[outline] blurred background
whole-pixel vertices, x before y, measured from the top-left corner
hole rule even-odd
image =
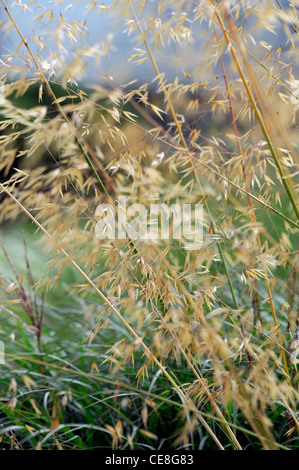
[[[67,1],[46,0],[42,2],[42,8],[34,1],[32,5],[19,1],[11,3],[11,12],[18,26],[35,51],[39,49],[34,40],[35,36],[45,38],[46,48],[42,55],[44,61],[51,64],[53,52],[61,60],[71,63],[75,58],[79,48],[84,56],[85,69],[78,67],[76,71],[77,79],[83,79],[89,82],[93,81],[97,83],[102,82],[108,77],[112,78],[118,84],[122,84],[136,76],[136,72],[140,79],[148,80],[150,75],[154,77],[151,64],[147,61],[138,67],[128,63],[134,47],[145,48],[136,41],[137,32],[128,35],[129,19],[123,16],[118,7],[111,8],[115,2],[105,2],[75,1],[71,3]],[[172,76],[182,68],[192,65],[194,49],[200,44],[196,42],[186,56],[186,48],[182,57],[178,46],[165,44],[165,51],[156,50],[156,59],[159,65],[163,65],[163,71],[168,71]],[[2,57],[13,54],[20,41],[18,34],[9,24],[5,11],[1,9],[1,31],[0,52]],[[71,38],[72,31],[69,36],[64,28],[64,22],[69,24],[81,23],[77,30],[78,34],[81,29],[82,37]],[[142,18],[155,16],[157,12],[157,1],[149,1]],[[39,13],[47,11],[53,16],[50,28],[48,21],[49,17],[40,20]],[[166,13],[170,17],[176,14],[174,1],[174,9]],[[87,23],[82,27],[83,22]],[[57,42],[61,43],[61,48]]]
[[[46,48],[41,54],[45,68],[53,66],[57,75],[63,69],[66,63],[73,65],[76,79],[87,82],[103,83],[109,76],[116,84],[120,85],[138,76],[141,81],[155,77],[152,66],[148,60],[138,65],[128,62],[134,48],[144,50],[144,44],[140,42],[140,36],[137,31],[130,32],[130,18],[126,17],[120,10],[119,2],[108,1],[104,2],[79,1],[53,0],[42,1],[40,6],[37,2],[23,2],[19,0],[8,2],[13,16],[22,33],[34,51],[40,50],[35,38],[44,38]],[[155,53],[155,58],[161,71],[166,72],[169,80],[178,75],[179,81],[188,81],[185,72],[201,73],[201,80],[203,71],[199,70],[201,62],[200,54],[214,54],[211,37],[211,26],[207,20],[194,26],[192,41],[187,37],[189,28],[188,11],[194,8],[193,2],[186,2],[186,21],[182,18],[184,14],[176,12],[176,2],[173,0],[173,9],[163,10],[163,21],[171,19],[182,23],[182,38],[169,38],[164,39],[164,49],[151,44]],[[254,47],[261,40],[265,41],[270,40],[273,48],[286,45],[283,23],[278,24],[276,15],[272,20],[270,11],[265,18],[274,29],[259,28],[255,27],[260,18],[255,18],[254,5],[262,2],[253,0],[250,7],[240,13],[239,24],[246,26],[248,44]],[[1,28],[0,33],[0,55],[3,60],[13,55],[21,39],[8,20],[7,14],[1,6],[0,11]],[[146,26],[146,21],[153,21],[156,34],[162,31],[158,14],[158,0],[149,0],[142,14],[143,30]],[[287,11],[290,7],[288,0],[282,0],[277,3],[273,0],[273,4]],[[65,23],[76,25],[72,31],[65,29]],[[78,62],[78,50],[85,65]],[[44,19],[38,16],[46,11],[48,15]],[[185,40],[189,41],[185,48]],[[24,58],[20,57],[20,65]],[[266,7],[269,2],[264,2]]]

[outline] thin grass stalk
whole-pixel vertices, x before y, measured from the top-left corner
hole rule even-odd
[[[186,353],[183,349],[178,339],[169,328],[163,317],[158,310],[150,297],[150,302],[154,310],[161,320],[164,326],[170,333],[173,338],[178,345],[180,350],[188,364],[191,370],[192,370],[196,377],[202,384],[208,397],[215,409],[218,414],[222,420],[226,421],[220,409],[202,380],[203,379],[199,376],[190,359]],[[146,294],[144,287],[140,283],[135,275],[131,269],[127,264],[119,251],[116,246],[112,243],[113,246],[118,253],[123,263],[141,290]],[[242,450],[242,448],[236,437],[230,428],[228,423],[225,425],[226,429],[233,442],[237,449]],[[138,250],[132,240],[130,240],[134,253],[138,254]],[[163,307],[164,304],[162,295],[159,296],[161,302]],[[82,198],[78,193],[78,197]],[[74,190],[77,192],[75,187]]]
[[[28,43],[24,38],[20,30],[14,20],[4,1],[1,0],[7,13],[11,20],[23,43],[26,47],[41,77],[43,82],[46,86],[53,100],[53,102],[56,106],[61,115],[68,124],[72,124],[71,121],[66,114],[57,99],[50,84],[43,73],[40,68],[37,60],[30,47]],[[81,150],[87,163],[95,177],[102,191],[108,196],[109,195],[88,154],[84,147],[85,143],[82,140],[80,135],[78,135],[77,131],[74,126],[74,131],[77,143]],[[242,449],[231,430],[230,428],[228,431],[230,435],[239,449]],[[180,345],[180,348],[183,353],[185,358],[187,357],[187,361],[194,373],[194,369],[189,359],[185,354],[183,350]],[[138,252],[134,243],[131,241],[133,245],[133,249]],[[163,318],[160,314],[156,308],[156,311],[163,320],[165,324],[165,322]],[[217,405],[214,403],[215,408],[217,409]],[[219,407],[217,411],[221,413]],[[224,419],[223,415],[219,417]],[[137,279],[134,275],[135,280]]]
[[[242,50],[245,54],[245,60],[247,54],[251,57],[263,68],[267,71],[269,76],[274,79],[274,81],[281,85],[291,96],[299,101],[299,99],[293,91],[275,75],[273,75],[272,71],[255,56],[245,47],[244,43],[241,43]],[[278,121],[277,115],[275,116],[274,123],[277,127],[278,133],[282,135],[285,142],[286,148],[293,148],[293,144],[289,140],[288,136],[285,130],[282,125]],[[208,16],[213,23],[214,21],[214,17],[210,15],[205,11],[206,16]],[[255,77],[255,74],[247,60],[246,59],[246,63],[250,68],[252,73]],[[258,84],[257,80],[253,81],[252,86],[257,86]],[[232,38],[230,31],[226,30],[228,37]],[[295,153],[293,153],[294,158],[298,161],[298,155]],[[193,5],[197,4],[192,0]],[[273,140],[274,135],[271,139]],[[298,30],[297,33],[298,35]]]
[[[223,175],[213,168],[206,164],[200,161],[190,150],[186,150],[179,147],[173,143],[158,136],[155,136],[155,139],[161,143],[173,149],[174,150],[183,152],[187,155],[196,163],[194,164],[199,164],[208,170],[207,177],[210,178],[209,173],[210,172],[214,173],[218,177],[239,191],[246,195],[250,197],[261,205],[266,209],[271,211],[283,219],[295,228],[299,229],[299,224],[294,221],[281,212],[264,201],[263,199],[256,196],[249,191],[241,187]],[[151,131],[144,129],[136,123],[131,121],[124,117],[122,119],[131,123],[135,128],[143,130],[146,134],[152,135]],[[227,196],[236,207],[240,205],[239,201],[230,194]],[[105,111],[108,109],[99,104],[96,106]],[[250,219],[250,214],[249,216],[245,211],[244,216]],[[159,130],[164,133],[165,131],[159,125]],[[146,114],[144,111],[143,115],[145,118]],[[215,183],[214,179],[212,183]],[[220,186],[219,189],[223,189]]]
[[[290,0],[290,4],[292,7],[294,15],[296,19],[297,26],[296,26],[292,23],[290,23],[290,25],[294,33],[298,34],[298,18],[295,6],[293,0]],[[281,10],[281,11],[285,12],[283,7],[280,1],[278,0],[276,0],[276,2]]]
[[[132,13],[138,29],[146,48],[152,64],[159,81],[160,86],[165,97],[167,103],[176,128],[178,132],[183,148],[187,151],[187,155],[189,155],[189,151],[187,143],[184,136],[180,125],[177,119],[176,113],[172,104],[166,92],[163,82],[160,77],[160,73],[153,55],[152,53],[145,35],[142,30],[141,26],[133,7],[130,2],[130,9]],[[199,179],[195,168],[192,160],[190,158],[190,163],[194,177],[199,189],[200,194],[206,208],[211,226],[211,230],[213,234],[215,231],[215,226],[209,207],[207,200],[204,195],[203,189]],[[220,257],[222,261],[227,278],[233,301],[234,306],[237,310],[238,306],[236,296],[230,277],[226,261],[224,256],[222,247],[220,241],[217,245]]]
[[[214,0],[211,1],[214,7],[215,15],[224,37],[229,47],[229,50],[233,58],[239,74],[242,80],[244,87],[254,110],[260,126],[265,138],[274,161],[279,174],[288,196],[297,218],[299,220],[299,210],[296,199],[288,180],[289,176],[287,175],[280,162],[277,152],[273,143],[274,139],[274,136],[270,126],[269,120],[265,121],[265,112],[262,114],[258,106],[242,69],[241,65],[225,27],[221,16]],[[260,96],[260,91],[257,87],[257,79],[248,62],[241,44],[236,34],[233,20],[226,8],[225,10],[225,16],[230,28],[230,32],[241,53],[247,72],[250,77],[253,88],[254,86],[257,101],[262,109],[265,107]]]
[[[71,120],[64,111],[63,108],[57,100],[56,96],[49,82],[40,67],[37,59],[33,53],[29,44],[25,39],[21,31],[17,25],[4,0],[1,0],[2,4],[14,27],[20,37],[22,42],[28,51],[32,59],[40,77],[43,83],[46,87],[52,99],[54,104],[62,117],[67,124],[73,127],[73,129],[76,141],[87,163],[98,183],[102,191],[108,196],[109,195],[105,186],[97,171],[94,166],[92,161],[88,154],[89,148],[86,148],[86,144],[73,124]],[[106,173],[103,167],[101,165],[101,170],[109,181],[111,185],[111,182],[114,186],[113,180]]]
[[[241,393],[239,397],[239,405],[251,426],[255,431],[259,433],[261,437],[260,439],[262,443],[270,448],[276,449],[276,443],[273,439],[273,437],[268,429],[263,425],[263,416],[258,408],[251,404],[251,398],[246,389],[235,368],[229,359],[230,354],[222,352],[227,350],[227,346],[219,336],[215,341],[215,333],[207,321],[204,315],[202,315],[201,320],[205,329],[209,334],[211,343],[215,342],[215,349],[218,354],[213,354],[214,360],[220,370],[223,367],[222,362],[226,365],[231,374],[234,378],[240,389]],[[192,307],[195,311],[197,306],[195,306],[192,298],[183,284],[178,280],[181,290],[185,296],[189,298]],[[227,314],[229,309],[227,305],[226,306]],[[219,302],[216,296],[213,297]],[[168,269],[171,269],[168,264]],[[220,304],[223,305],[223,304],[220,300]],[[244,341],[246,342],[246,337]]]
[[[143,395],[167,404],[171,405],[180,409],[184,406],[183,404],[170,399],[139,388],[134,387],[124,382],[110,379],[93,374],[84,372],[76,369],[72,369],[65,366],[61,366],[48,362],[26,356],[22,356],[6,353],[6,357],[19,361],[24,361],[29,362],[43,366],[48,370],[52,369],[64,373],[72,374],[93,380],[101,383],[110,385]],[[230,423],[231,427],[252,437],[258,438],[258,434],[234,423]],[[201,413],[205,418],[213,420],[223,425],[227,424],[225,419],[224,422],[222,419],[208,413],[202,411]],[[287,447],[277,443],[278,447],[283,450],[288,450]]]
[[[87,282],[97,293],[124,325],[137,342],[143,349],[148,358],[152,360],[166,377],[186,404],[195,415],[220,449],[224,451],[224,448],[199,411],[194,404],[184,392],[180,388],[156,357],[145,344],[143,340],[127,322],[114,306],[86,274],[63,248],[58,246],[57,248],[84,278]],[[247,414],[248,402],[249,398],[243,384],[231,363],[226,357],[223,357],[224,362],[227,364],[230,370],[239,386],[246,404],[241,401],[240,405],[252,427],[258,433],[260,441],[268,448],[273,449],[277,446],[271,440],[271,436],[261,424],[257,424],[256,419],[252,419],[250,415],[257,416],[259,415],[257,408]],[[0,189],[6,193],[22,210],[36,225],[51,241],[55,241],[50,234],[18,200],[7,188],[0,183]],[[205,327],[210,331],[208,323],[203,318]],[[218,361],[217,355],[214,360]],[[222,355],[221,351],[218,352]]]
[[[283,394],[279,389],[279,388],[271,376],[266,368],[263,368],[263,370],[268,377],[271,378],[271,382],[273,387],[276,391],[280,397],[286,408],[290,414],[293,418],[294,422],[299,430],[299,423],[298,418],[296,415],[296,407],[294,401],[294,399],[291,399],[293,410],[290,406],[288,402]],[[248,345],[247,340],[247,339],[244,335],[242,328],[240,330],[239,328],[233,317],[229,314],[230,307],[223,302],[214,295],[217,301],[225,310],[230,320],[237,330],[239,330],[241,336],[243,340],[245,345]],[[241,315],[239,315],[239,318],[241,322]],[[288,352],[285,348],[283,352]],[[254,325],[250,324],[250,326],[257,327]],[[268,336],[264,333],[267,338]]]
[[[72,258],[62,247],[58,246],[57,249],[72,265],[95,291],[104,302],[113,312],[135,339],[137,346],[140,345],[149,359],[154,363],[155,363],[171,384],[184,402],[196,416],[199,421],[214,441],[220,450],[224,450],[224,448],[219,440],[194,404],[184,392],[180,388],[175,381],[152,352],[146,345],[142,339],[103,293]],[[51,235],[34,217],[7,188],[0,183],[0,189],[6,193],[22,210],[35,224],[53,243],[54,240]]]
[[[257,406],[251,403],[251,398],[247,391],[245,386],[230,359],[228,352],[225,354],[226,345],[224,343],[220,338],[215,338],[213,332],[206,322],[205,326],[209,335],[208,337],[213,345],[211,352],[213,358],[215,362],[221,370],[224,364],[229,372],[230,372],[237,385],[239,390],[236,396],[236,400],[253,430],[258,434],[259,438],[265,449],[272,450],[277,450],[277,444],[269,428],[269,426],[265,421],[263,414],[260,411]],[[219,357],[222,357],[223,364],[219,361]]]
[[[153,302],[151,298],[148,298],[151,304],[154,311],[161,321],[164,327],[169,333],[178,347],[185,360],[197,379],[201,384],[211,404],[215,409],[219,417],[226,423],[225,428],[232,441],[233,445],[239,450],[243,450],[240,444],[235,435],[232,431],[230,425],[225,418],[213,397],[208,388],[192,363],[188,355],[182,346],[180,342],[178,337],[172,332],[167,323]],[[127,268],[135,281],[146,297],[146,291],[128,265]],[[124,264],[128,264],[123,260]]]
[[[237,144],[240,158],[243,154],[243,152],[237,126],[229,90],[229,86],[225,70],[222,54],[221,53],[220,57],[224,80],[225,82],[227,97],[229,105],[234,130],[237,141]],[[262,255],[263,251],[261,242],[257,226],[257,222],[252,201],[251,197],[248,193],[248,201],[252,222],[256,236],[257,245],[258,245],[259,254]],[[265,276],[265,283],[268,296],[274,324],[277,328],[279,324],[278,322],[272,295],[270,284],[267,276],[265,267],[263,262],[262,266]],[[286,358],[283,347],[283,340],[282,338],[279,327],[277,330],[277,336],[281,351],[282,360],[286,376],[290,383],[290,374]],[[242,171],[244,179],[245,184],[248,192],[249,192],[246,170],[243,161],[242,163]],[[218,40],[217,35],[216,28],[215,33],[216,40]]]

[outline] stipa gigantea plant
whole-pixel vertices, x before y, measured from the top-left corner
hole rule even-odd
[[[136,367],[137,383],[146,382],[156,367],[184,403],[182,418],[187,420],[172,436],[174,445],[197,446],[196,430],[209,436],[208,445],[217,447],[278,449],[282,445],[297,446],[298,417],[297,412],[297,314],[298,300],[294,282],[286,296],[288,271],[295,273],[298,265],[296,243],[298,224],[296,136],[293,129],[297,105],[296,72],[289,57],[296,57],[296,5],[289,10],[280,3],[266,2],[271,13],[263,23],[265,2],[176,2],[175,12],[171,1],[157,2],[156,6],[127,1],[112,2],[106,13],[120,14],[127,33],[138,42],[128,64],[148,64],[153,83],[117,85],[110,81],[107,89],[97,84],[89,93],[78,88],[76,82],[83,56],[92,54],[91,48],[77,51],[79,68],[68,68],[60,38],[56,38],[59,51],[46,60],[46,39],[35,35],[36,52],[15,19],[13,8],[1,1],[8,20],[19,37],[26,58],[22,65],[23,56],[9,54],[3,59],[3,71],[7,98],[2,107],[2,166],[8,175],[14,156],[36,158],[40,153],[49,163],[29,168],[25,166],[2,183],[1,219],[15,219],[21,209],[45,236],[48,246],[61,255],[52,260],[49,267],[57,272],[52,280],[46,273],[35,287],[55,285],[61,277],[66,264],[71,264],[84,280],[72,286],[73,292],[87,298],[93,289],[107,308],[103,308],[88,339],[92,343],[99,331],[117,319],[132,336],[116,342],[107,353],[114,374],[135,361],[140,349],[144,351],[143,362]],[[204,206],[204,244],[191,252],[179,241],[153,243],[149,240],[98,240],[95,236],[95,207],[100,202],[108,202],[115,207],[116,196],[126,194],[130,201],[148,206],[156,201],[201,202]],[[72,41],[82,40],[87,22],[68,23],[62,15],[57,23]],[[35,85],[38,89],[39,104],[29,111],[22,109],[15,100]],[[123,445],[123,415],[108,428],[114,447]],[[165,67],[159,58],[160,50],[168,44],[175,44],[176,54]],[[55,22],[55,12],[46,9],[35,19]],[[275,40],[268,35],[276,28],[284,45],[275,48]],[[59,97],[55,91],[58,71],[55,65],[63,70]],[[171,80],[171,61],[177,64],[178,77]],[[186,365],[190,373],[187,384],[182,371]],[[175,373],[166,367],[173,362],[177,364]],[[98,6],[88,2],[87,11]],[[12,73],[22,73],[12,82]],[[239,431],[249,426],[251,434]],[[189,55],[199,60],[186,61]]]

